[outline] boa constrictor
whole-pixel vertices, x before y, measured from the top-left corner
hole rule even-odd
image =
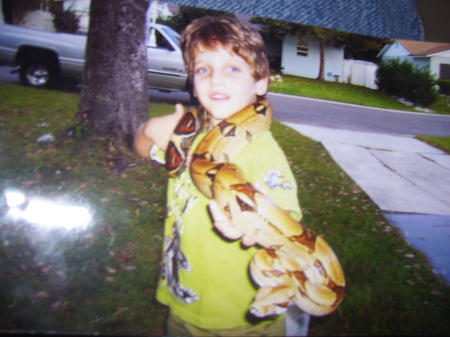
[[[234,225],[264,248],[257,251],[250,264],[251,277],[260,286],[249,311],[256,316],[261,317],[285,312],[291,301],[307,313],[318,316],[329,314],[339,306],[343,299],[345,291],[345,280],[342,268],[334,252],[323,238],[293,219],[287,211],[283,210],[264,194],[251,185],[242,175],[238,166],[232,163],[233,158],[254,139],[270,129],[273,116],[271,105],[267,100],[260,100],[254,104],[222,121],[210,130],[192,154],[191,175],[197,187],[206,197],[215,199],[222,211]],[[191,143],[197,134],[209,126],[208,115],[202,110],[191,109],[181,119],[176,127],[166,150],[166,166],[169,176],[174,177],[184,169],[184,163]]]

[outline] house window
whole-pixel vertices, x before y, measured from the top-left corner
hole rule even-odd
[[[297,55],[302,56],[308,56],[308,45],[306,41],[301,39],[299,41],[298,39],[296,51]]]
[[[450,64],[440,64],[440,71],[439,78],[441,79],[445,79],[450,80]]]

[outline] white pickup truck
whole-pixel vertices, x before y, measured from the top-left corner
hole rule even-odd
[[[15,67],[14,71],[19,73],[21,82],[26,85],[36,87],[47,87],[56,86],[64,79],[73,79],[80,80],[83,72],[87,36],[52,32],[27,28],[4,23],[0,23],[0,65],[5,65]],[[165,91],[189,91],[187,76],[179,44],[179,34],[169,27],[158,24],[151,24],[149,28],[147,48],[149,87]]]

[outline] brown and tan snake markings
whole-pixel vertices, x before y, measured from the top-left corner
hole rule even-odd
[[[238,166],[232,163],[234,157],[255,139],[270,129],[274,112],[269,102],[263,98],[253,105],[231,116],[211,129],[197,147],[193,155],[190,168],[192,178],[196,186],[206,197],[215,199],[225,215],[233,225],[252,238],[263,248],[257,251],[250,264],[251,277],[260,286],[250,309],[251,314],[260,317],[283,313],[292,301],[305,312],[318,316],[329,314],[339,306],[345,296],[345,277],[338,259],[332,249],[324,239],[292,218],[288,212],[282,209],[245,179]],[[184,170],[186,156],[194,138],[209,125],[206,113],[202,110],[192,109],[183,116],[173,134],[166,153],[166,168],[170,176],[174,177]]]

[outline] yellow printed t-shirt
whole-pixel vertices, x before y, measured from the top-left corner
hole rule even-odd
[[[209,199],[203,196],[193,183],[188,168],[178,178],[169,178],[168,189],[168,208],[165,227],[162,270],[156,298],[162,303],[169,306],[171,311],[182,320],[205,329],[223,329],[251,325],[247,318],[252,314],[248,312],[257,289],[252,281],[249,272],[249,263],[258,248],[254,246],[249,248],[243,248],[241,240],[229,241],[215,231],[208,210]],[[269,131],[247,146],[233,161],[240,167],[246,179],[251,183],[259,182],[267,194],[282,208],[290,211],[298,221],[302,217],[297,195],[297,186],[285,155]],[[194,149],[205,135],[203,132],[195,141],[192,148]]]

